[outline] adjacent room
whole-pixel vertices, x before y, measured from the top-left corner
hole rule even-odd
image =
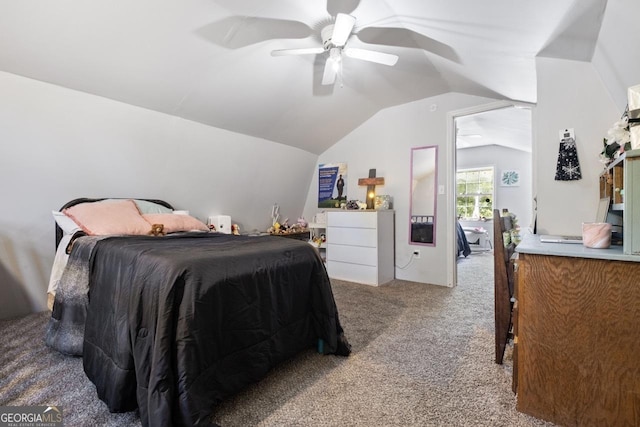
[[[640,59],[632,47],[640,45],[640,2],[629,0],[456,1],[450,2],[400,0],[234,1],[227,0],[64,2],[35,0],[0,4],[0,330],[0,412],[18,414],[37,407],[69,425],[153,426],[158,425],[454,425],[459,426],[640,425],[640,368],[632,362],[640,351],[640,291],[633,279],[640,273],[640,210],[634,201],[640,182]],[[541,235],[578,236],[580,244],[541,243]]]

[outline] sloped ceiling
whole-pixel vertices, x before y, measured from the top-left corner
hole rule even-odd
[[[269,2],[262,0],[153,0],[87,2],[83,0],[29,0],[0,2],[0,70],[162,112],[209,125],[321,153],[383,108],[453,91],[481,96],[530,102],[536,102],[535,55],[542,54],[562,58],[590,61],[607,0],[459,0],[451,3],[439,0],[326,0]],[[347,46],[377,50],[398,55],[400,61],[393,67],[347,58],[343,62],[343,85],[325,86],[319,85],[326,55],[272,57],[271,50],[321,46],[320,30],[340,12],[350,13],[358,20]]]
[[[532,117],[531,108],[511,107],[497,109],[460,117],[456,119],[456,143],[457,149],[473,148],[482,146],[493,145],[502,146],[526,152],[532,152]]]

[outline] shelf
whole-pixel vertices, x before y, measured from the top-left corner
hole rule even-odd
[[[610,197],[612,203],[611,210],[624,211],[624,194],[625,182],[624,178],[625,160],[627,156],[632,157],[636,154],[633,152],[626,152],[621,154],[618,158],[611,162],[602,173],[599,178],[599,188],[600,198]]]
[[[640,255],[640,185],[640,150],[636,149],[625,152],[612,162],[599,177],[599,185],[600,197],[611,197],[611,202],[608,220],[618,227],[621,225],[623,250],[626,255]]]

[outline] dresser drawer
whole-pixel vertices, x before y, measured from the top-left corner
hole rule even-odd
[[[376,266],[378,262],[377,259],[378,253],[376,248],[347,246],[333,243],[328,244],[327,253],[327,258],[331,261],[338,261],[363,265]]]
[[[347,211],[345,212],[330,212],[328,216],[328,227],[335,227],[333,226],[342,227],[369,228],[373,229],[377,228],[377,216],[375,212],[352,212]]]
[[[336,244],[369,247],[377,247],[377,229],[353,228],[330,227],[328,230],[328,243],[334,243]]]
[[[378,285],[378,280],[377,269],[376,267],[354,264],[345,263],[334,261],[327,261],[327,271],[330,278],[372,285]]]

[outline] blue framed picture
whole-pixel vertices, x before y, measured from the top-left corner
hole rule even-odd
[[[501,186],[511,187],[520,185],[520,175],[519,171],[515,170],[503,170],[500,177],[500,182]]]

